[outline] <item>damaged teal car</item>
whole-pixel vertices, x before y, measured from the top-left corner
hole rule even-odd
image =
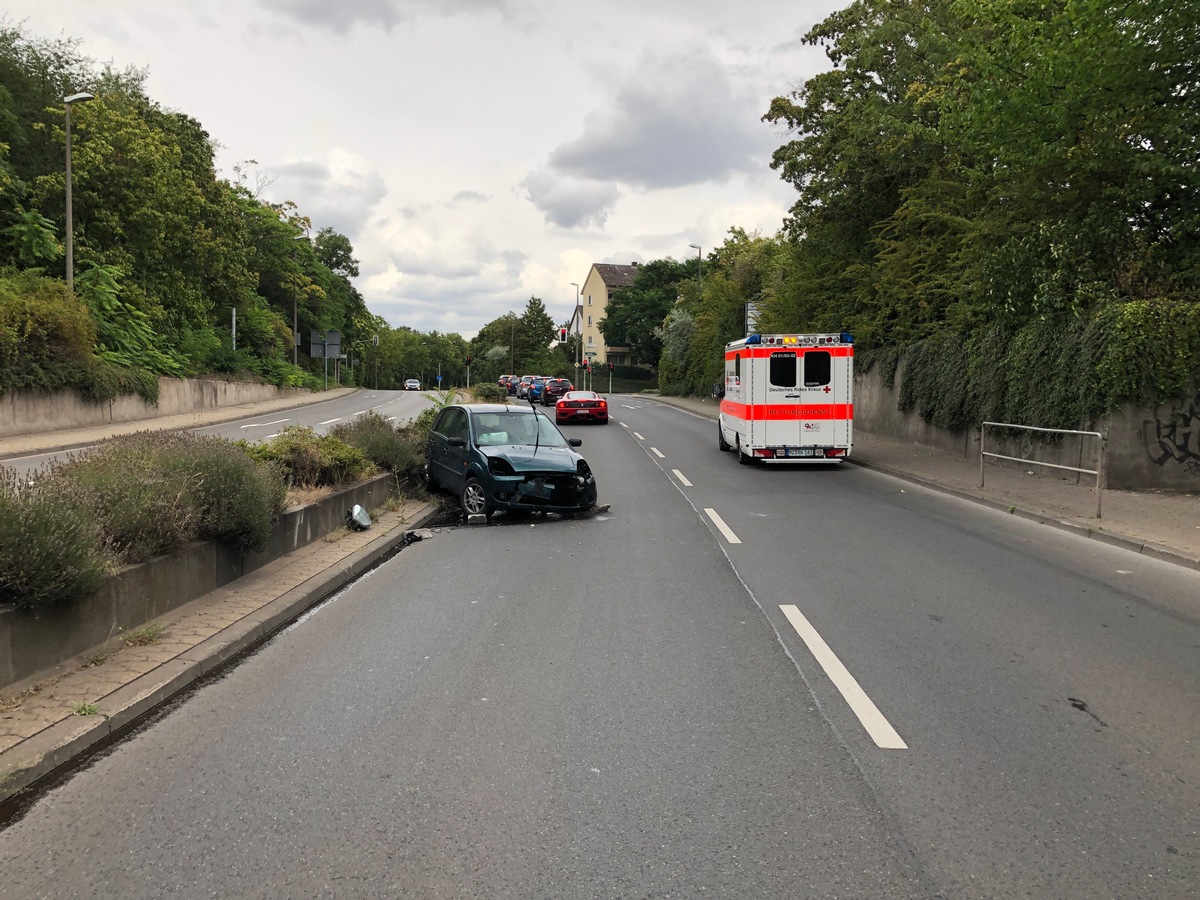
[[[441,409],[431,429],[426,450],[426,477],[428,486],[455,494],[465,515],[490,517],[496,510],[520,510],[567,513],[586,512],[595,506],[597,498],[596,479],[585,458],[575,449],[583,443],[577,438],[567,439],[548,417],[529,406],[502,404],[455,404]]]

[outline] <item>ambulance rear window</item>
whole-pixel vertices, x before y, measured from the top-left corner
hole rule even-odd
[[[828,351],[818,350],[809,350],[804,355],[804,387],[820,387],[828,384],[831,379],[831,356]]]
[[[797,354],[792,351],[776,351],[771,353],[769,363],[769,381],[772,386],[790,388],[797,386]]]

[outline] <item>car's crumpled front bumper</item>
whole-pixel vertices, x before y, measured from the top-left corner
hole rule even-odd
[[[495,507],[501,509],[520,509],[550,511],[578,511],[590,509],[597,501],[597,488],[594,475],[589,472],[585,475],[571,472],[529,472],[510,476],[492,475],[489,493]]]

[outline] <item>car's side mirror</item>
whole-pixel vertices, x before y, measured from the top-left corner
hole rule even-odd
[[[580,447],[582,444],[582,439],[578,438],[569,438],[568,441],[569,445],[573,447]]]
[[[723,384],[719,383],[715,383],[712,387],[712,396],[717,399],[723,398],[725,395],[725,389]]]
[[[461,437],[451,437],[447,439],[447,445],[453,447],[457,447],[461,448],[466,446],[466,441]]]

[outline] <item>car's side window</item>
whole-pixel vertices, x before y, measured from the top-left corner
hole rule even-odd
[[[447,427],[454,410],[450,409],[445,409],[439,415],[432,427],[431,431],[438,434],[447,435]]]
[[[451,408],[444,412],[447,414],[443,433],[449,438],[459,437],[465,440],[468,438],[467,419],[466,414],[462,409]]]

